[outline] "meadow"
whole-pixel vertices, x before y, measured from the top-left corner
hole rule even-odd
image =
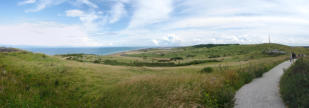
[[[81,54],[75,54],[51,56],[24,51],[4,52],[0,52],[0,107],[29,107],[33,108],[50,107],[69,107],[73,108],[80,107],[102,107],[106,108],[115,107],[129,108],[132,107],[136,108],[187,107],[216,108],[233,108],[235,92],[243,85],[260,76],[276,65],[288,59],[288,53],[292,50],[297,53],[304,53],[308,54],[308,49],[297,47],[292,47],[276,44],[270,44],[242,45],[232,44],[234,45],[210,45],[204,45],[174,48],[164,48],[146,49],[126,52],[104,56]],[[273,49],[287,52],[286,54],[272,53]],[[113,61],[112,63],[105,61]]]

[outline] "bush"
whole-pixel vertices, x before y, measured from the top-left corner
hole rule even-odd
[[[211,67],[206,67],[202,69],[201,72],[205,73],[209,73],[213,72],[213,68]]]
[[[116,60],[104,60],[104,64],[113,65],[117,65],[132,66],[142,66],[157,67],[171,67],[182,66],[186,66],[200,64],[214,62],[221,62],[217,60],[196,60],[184,63],[180,63],[178,64],[171,62],[152,62],[154,63],[146,62],[138,61],[134,61],[131,63],[120,62]]]
[[[60,55],[58,56],[66,57],[73,56],[77,57],[81,57],[87,54],[83,54],[81,53],[79,54],[66,54]]]
[[[280,81],[280,92],[283,99],[287,106],[291,108],[309,108],[309,58],[305,58],[307,59],[300,59],[289,69],[285,72]]]
[[[220,55],[209,55],[208,58],[216,58],[220,57]]]
[[[194,60],[189,62],[177,64],[176,66],[183,66],[194,65],[206,63],[217,62],[222,62],[218,60]]]
[[[190,54],[185,57],[195,57],[197,55],[190,55]]]
[[[104,64],[113,65],[129,65],[129,63],[118,62],[117,60],[104,60],[104,62],[103,60]]]
[[[183,60],[183,58],[181,57],[174,57],[172,58],[169,59],[175,61],[179,60]]]
[[[101,59],[97,59],[92,62],[94,63],[101,63]]]
[[[210,48],[220,46],[224,46],[237,45],[241,45],[239,44],[202,44],[193,46],[195,48],[205,48],[203,47]]]

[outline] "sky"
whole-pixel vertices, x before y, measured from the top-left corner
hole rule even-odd
[[[227,44],[231,43],[246,44],[250,44],[267,43],[270,35],[271,42],[288,45],[309,46],[309,0],[0,0],[0,45],[40,46],[52,47],[65,46],[83,47],[112,46],[186,46],[200,44]]]

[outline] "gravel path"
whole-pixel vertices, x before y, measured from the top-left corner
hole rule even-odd
[[[280,96],[279,91],[279,84],[280,78],[283,74],[283,69],[286,69],[290,67],[291,63],[288,61],[286,61],[275,67],[271,70],[263,75],[263,77],[255,79],[251,83],[247,84],[240,89],[236,94],[235,98],[236,100],[235,104],[235,108],[285,108],[285,106]]]

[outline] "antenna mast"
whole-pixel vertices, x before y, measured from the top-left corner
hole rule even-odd
[[[271,47],[270,43],[271,45],[270,33],[268,33],[268,37],[269,41],[268,48],[269,52],[271,49],[270,47]]]
[[[269,44],[271,43],[270,33],[268,34]]]

